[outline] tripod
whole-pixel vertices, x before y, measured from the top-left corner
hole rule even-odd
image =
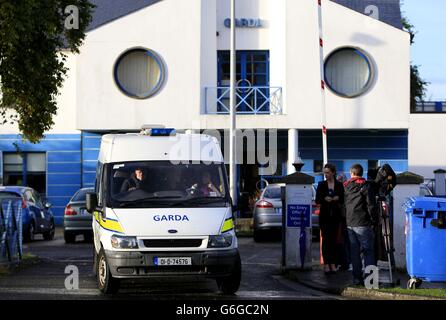
[[[385,253],[387,257],[387,261],[389,270],[389,284],[395,285],[393,278],[393,274],[395,267],[395,263],[394,252],[395,250],[393,245],[391,224],[390,222],[389,205],[385,197],[378,197],[379,213],[379,223],[381,226],[381,234],[384,244]]]

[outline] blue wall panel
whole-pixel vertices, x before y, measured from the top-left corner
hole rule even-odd
[[[99,153],[99,149],[83,149],[82,153],[82,157],[83,161],[88,160],[98,160]]]
[[[46,152],[47,156],[47,174],[46,195],[49,202],[53,204],[52,211],[55,216],[55,221],[59,226],[63,221],[63,215],[64,207],[71,197],[81,186],[81,134],[48,134],[37,144],[33,144],[23,141],[21,135],[0,135],[0,151],[5,152],[17,152],[17,148],[23,152]]]
[[[82,175],[83,183],[83,187],[90,187],[95,185],[96,172],[84,172]]]
[[[47,180],[48,186],[55,185],[75,185],[79,187],[80,187],[81,183],[81,175],[78,173],[56,173],[48,172],[47,175]]]
[[[404,160],[379,160],[379,164],[380,166],[386,163],[390,165],[396,173],[401,173],[407,171],[408,171],[408,161]]]
[[[91,161],[93,160],[84,160],[82,164],[83,170],[84,172],[95,171],[96,171],[98,161],[97,160]]]
[[[52,196],[59,197],[63,196],[64,197],[72,197],[74,194],[79,188],[79,186],[48,186],[47,190]]]
[[[83,132],[82,135],[82,187],[89,187],[94,186],[95,182],[97,162],[99,154],[101,139],[102,136],[103,135],[89,132]]]
[[[48,172],[57,173],[74,173],[78,174],[81,170],[81,164],[80,162],[76,163],[72,163],[66,162],[68,163],[58,162],[56,163],[52,162],[48,162],[47,166]]]
[[[328,160],[359,159],[377,160],[381,159],[408,160],[408,134],[406,130],[384,131],[366,131],[344,130],[342,131],[328,131]],[[320,130],[299,130],[299,149],[301,158],[322,160],[322,139]]]
[[[314,165],[314,160],[302,159],[302,160],[304,163],[304,165],[301,170],[302,172],[307,174],[311,174],[313,173]]]
[[[80,145],[78,151],[67,152],[59,151],[48,151],[47,154],[47,161],[50,162],[81,162],[82,158],[81,159],[82,153],[81,155]]]

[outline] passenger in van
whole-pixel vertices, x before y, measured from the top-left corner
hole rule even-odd
[[[202,179],[201,183],[197,183],[192,187],[195,188],[199,190],[202,196],[219,197],[221,196],[221,193],[217,187],[215,187],[211,180],[211,176],[209,172],[205,171],[202,175]]]
[[[140,167],[137,167],[134,172],[129,179],[125,180],[121,187],[121,192],[126,192],[139,189],[143,189],[147,191],[148,190],[146,177],[146,173],[144,169]]]

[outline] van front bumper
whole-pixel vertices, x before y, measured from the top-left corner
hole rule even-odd
[[[200,276],[214,278],[228,276],[232,273],[240,258],[238,249],[231,249],[229,250],[223,250],[192,252],[179,251],[173,252],[135,252],[115,251],[105,250],[106,257],[112,276],[116,278],[141,278],[171,276]],[[186,266],[156,266],[154,263],[155,257],[190,257],[192,261],[192,265]]]

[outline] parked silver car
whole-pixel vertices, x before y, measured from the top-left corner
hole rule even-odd
[[[431,189],[430,189],[428,184],[425,183],[420,185],[420,191],[419,195],[422,196],[433,196],[433,193]]]
[[[87,212],[86,207],[86,194],[90,192],[94,192],[94,188],[84,188],[77,191],[71,199],[65,208],[64,215],[64,238],[66,243],[74,243],[77,235],[83,235],[85,241],[91,241],[93,232],[92,229],[92,215]]]
[[[269,184],[263,191],[258,201],[256,202],[253,213],[254,223],[253,222],[254,241],[258,242],[262,240],[265,233],[269,231],[280,230],[282,226],[282,215],[281,188],[285,184]],[[313,236],[319,237],[319,207],[315,202],[316,189],[312,185],[313,191],[312,216],[312,222]]]
[[[258,201],[256,202],[253,213],[253,217],[254,221],[253,226],[253,233],[254,241],[259,241],[263,238],[262,236],[265,232],[275,230],[280,230],[282,226],[282,211],[281,192],[281,188],[285,184],[269,184],[263,191]]]

